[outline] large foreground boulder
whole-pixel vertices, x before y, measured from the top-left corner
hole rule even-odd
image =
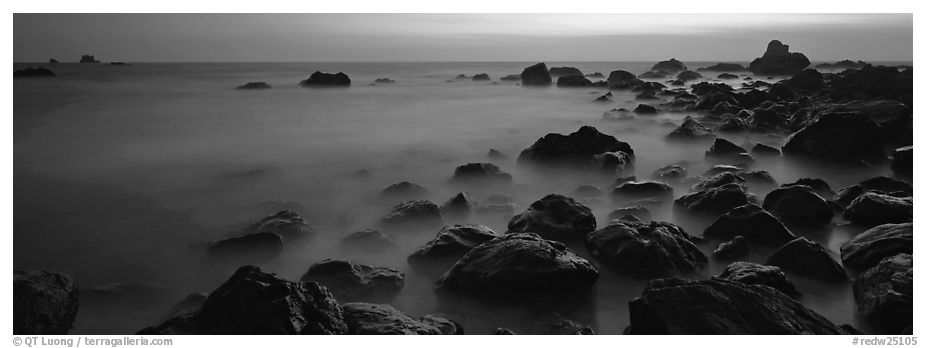
[[[422,271],[426,273],[442,273],[448,269],[465,254],[477,246],[499,236],[492,229],[483,225],[469,224],[467,225],[459,225],[445,226],[438,232],[436,237],[428,242],[423,246],[414,251],[407,259],[408,263],[417,271]]]
[[[670,223],[653,221],[645,222],[622,219],[613,222],[609,225],[591,233],[585,239],[586,248],[593,257],[603,264],[638,277],[656,277],[686,274],[697,270],[707,265],[707,257],[694,245],[694,239],[680,227]]]
[[[583,126],[575,132],[568,135],[550,133],[539,139],[530,147],[522,151],[518,158],[520,164],[526,163],[544,165],[565,166],[582,169],[592,169],[594,164],[594,157],[600,154],[620,151],[626,153],[632,158],[634,153],[629,144],[620,141],[614,137],[600,132],[595,128],[590,126]]]
[[[749,262],[732,262],[725,269],[717,278],[740,282],[749,285],[765,285],[776,289],[793,297],[799,293],[793,284],[779,267],[762,265]]]
[[[347,303],[342,306],[348,329],[347,334],[354,335],[444,335],[463,334],[463,330],[460,325],[448,319],[433,315],[427,315],[419,319],[415,319],[389,305],[364,303]]]
[[[350,78],[342,72],[339,72],[335,74],[327,73],[316,71],[307,79],[300,82],[300,86],[305,87],[341,86],[350,86],[351,82]]]
[[[531,204],[527,210],[515,216],[509,221],[507,233],[535,233],[546,239],[566,242],[581,239],[587,234],[595,230],[596,220],[590,208],[578,202],[572,198],[556,194],[550,194]]]
[[[763,202],[762,208],[781,218],[786,223],[797,226],[816,226],[829,224],[834,214],[825,200],[814,192],[810,187],[801,185],[796,185],[781,188],[774,190],[767,194]]]
[[[888,223],[901,223],[913,221],[913,204],[912,197],[895,197],[887,194],[883,194],[872,192],[867,192],[854,199],[846,208],[844,212],[844,218],[855,224],[870,226]]]
[[[798,73],[811,64],[809,60],[803,53],[793,52],[789,52],[789,46],[783,44],[777,40],[773,40],[768,43],[767,49],[763,56],[752,61],[749,66],[749,70],[755,74],[760,75],[793,75]]]
[[[882,259],[877,265],[860,275],[854,283],[854,292],[859,314],[885,333],[898,334],[910,330],[913,323],[913,259],[911,254],[898,254],[891,257]]]
[[[841,246],[840,251],[843,264],[846,268],[858,271],[862,271],[875,266],[884,258],[893,256],[900,253],[913,254],[913,222],[897,224],[885,224],[874,227],[856,236]]]
[[[544,86],[552,84],[552,77],[545,64],[543,63],[538,63],[529,67],[528,67],[523,70],[520,76],[522,85],[527,86]]]
[[[13,335],[65,335],[70,330],[77,314],[79,293],[77,282],[69,276],[61,273],[45,271],[19,270],[14,272],[13,285]]]
[[[719,217],[709,226],[704,230],[704,237],[724,240],[728,240],[738,236],[742,236],[751,243],[775,247],[779,247],[797,238],[779,219],[757,205],[751,203],[739,206],[727,212]]]
[[[766,264],[779,267],[784,270],[795,274],[804,275],[817,278],[822,280],[839,282],[847,280],[846,272],[840,264],[832,258],[823,246],[804,237],[801,237],[790,242],[777,249],[768,259]]]
[[[851,114],[833,113],[820,115],[817,120],[806,127],[791,135],[787,142],[782,148],[784,155],[803,156],[829,161],[857,161],[880,162],[885,159],[884,149],[886,142],[884,132],[880,126],[869,118]]]
[[[486,242],[474,248],[453,265],[438,281],[436,286],[438,290],[468,294],[488,299],[512,298],[523,299],[538,295],[560,294],[585,291],[598,279],[598,270],[586,260],[578,256],[561,243],[544,239],[534,233],[517,233],[502,236]]]
[[[699,281],[675,278],[654,280],[649,283],[641,296],[630,302],[630,334],[689,334],[739,335],[758,334],[846,334],[843,330],[820,315],[799,303],[780,291],[764,285],[748,285],[740,282],[717,279]]]
[[[405,283],[405,273],[398,270],[384,267],[375,267],[356,263],[351,261],[326,259],[310,266],[306,273],[299,279],[304,282],[317,282],[330,290],[338,301],[345,302],[365,301],[372,302],[389,302],[401,291]]]

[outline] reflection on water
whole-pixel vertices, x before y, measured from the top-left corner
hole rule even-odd
[[[438,204],[465,189],[478,201],[494,193],[511,194],[520,209],[549,193],[570,194],[579,184],[594,184],[608,190],[615,178],[566,171],[536,170],[515,166],[517,154],[547,132],[568,133],[589,124],[630,144],[636,153],[635,175],[646,179],[658,167],[684,160],[691,162],[689,176],[700,175],[712,164],[702,161],[709,144],[672,143],[663,139],[688,113],[666,113],[623,121],[603,120],[602,112],[614,108],[633,109],[637,103],[630,92],[614,92],[613,104],[590,102],[604,91],[584,88],[523,88],[511,82],[446,81],[459,74],[487,73],[494,79],[520,71],[527,63],[308,63],[304,64],[139,64],[123,67],[60,64],[53,67],[59,79],[14,82],[14,215],[15,268],[47,268],[73,274],[84,288],[119,281],[151,281],[170,290],[163,302],[140,310],[82,307],[74,333],[125,333],[156,322],[170,306],[191,291],[211,291],[235,269],[202,264],[195,245],[241,228],[249,221],[274,212],[284,201],[322,231],[313,243],[287,246],[281,259],[259,266],[295,280],[313,263],[326,258],[352,258],[359,262],[398,268],[407,272],[406,286],[393,305],[414,315],[440,311],[461,322],[469,333],[487,333],[499,326],[525,332],[537,316],[551,310],[591,325],[600,333],[619,333],[628,325],[627,301],[639,295],[646,282],[604,269],[589,299],[570,303],[538,303],[530,308],[480,303],[465,299],[434,297],[432,277],[415,274],[406,263],[406,256],[436,234],[437,230],[394,233],[398,249],[380,254],[344,255],[335,245],[345,234],[372,227],[389,208],[371,202],[382,187],[404,180],[425,186]],[[887,168],[835,168],[777,158],[759,158],[752,168],[768,171],[781,184],[803,177],[821,177],[836,190],[867,177],[888,173]],[[857,323],[849,284],[829,285],[796,278],[804,303],[838,323]],[[457,165],[485,160],[490,147],[509,156],[494,163],[514,176],[514,185],[504,190],[454,186],[447,181]],[[355,82],[347,89],[302,89],[295,84],[314,70],[347,72]],[[839,225],[829,230],[801,231],[834,251],[859,230]],[[547,63],[551,66],[575,66],[587,73],[623,69],[640,74],[653,63]],[[670,208],[655,209],[653,218],[675,222],[697,236],[709,222],[675,218]],[[737,144],[760,142],[778,147],[785,142],[781,137],[750,134],[723,136]],[[465,221],[484,224],[503,234],[508,216],[476,215]],[[602,226],[608,213],[619,206],[606,199],[588,202]],[[273,89],[237,92],[234,87],[250,81],[266,81]],[[713,261],[700,278],[720,273],[726,264]],[[396,84],[369,86],[374,78],[394,78]],[[346,229],[338,227],[337,218],[346,214],[354,223]],[[763,262],[769,251],[756,251],[749,260]],[[688,184],[677,184],[676,197],[688,191]],[[571,246],[579,255],[588,256],[581,244]],[[717,243],[699,246],[709,255]],[[743,80],[724,81],[738,87]],[[761,199],[767,191],[753,191]],[[694,68],[714,63],[688,64]]]

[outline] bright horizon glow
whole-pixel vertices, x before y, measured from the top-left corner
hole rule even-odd
[[[233,62],[390,61],[656,61],[674,57],[684,61],[749,61],[762,54],[768,41],[776,39],[807,55],[812,61],[828,61],[845,59],[875,61],[912,61],[913,16],[909,14],[14,14],[14,62],[39,62],[54,58],[64,62],[76,61],[81,54],[92,54],[105,61],[150,62]]]

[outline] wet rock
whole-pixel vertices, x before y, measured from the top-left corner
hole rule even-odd
[[[799,72],[785,82],[791,89],[810,91],[817,90],[823,83],[823,75],[814,69],[807,69]]]
[[[274,233],[280,235],[284,241],[292,241],[304,238],[312,238],[318,233],[311,224],[294,212],[285,210],[256,221],[247,226],[242,232],[250,234],[259,233]]]
[[[793,240],[777,249],[768,259],[766,264],[779,267],[784,270],[796,274],[813,277],[828,281],[843,281],[848,279],[845,271],[841,265],[831,257],[825,248],[819,244],[811,241],[804,237]]]
[[[490,76],[488,74],[484,73],[479,73],[481,74],[477,74],[472,77],[472,81],[487,81],[491,80]]]
[[[593,156],[604,153],[619,151],[625,152],[632,157],[634,153],[629,144],[620,141],[614,137],[600,132],[592,126],[582,126],[579,130],[568,135],[550,133],[541,138],[530,147],[521,152],[518,159],[519,164],[527,163],[545,165],[560,165],[583,169],[593,169]]]
[[[442,216],[440,209],[437,205],[432,202],[424,200],[415,200],[398,204],[392,208],[391,212],[381,219],[381,224],[386,227],[399,229],[399,228],[411,226],[426,227],[437,227],[443,225]]]
[[[612,152],[609,152],[593,155],[591,167],[596,170],[606,173],[617,173],[619,174],[633,169],[633,157],[632,155],[622,151],[616,151]]]
[[[264,82],[249,82],[245,84],[237,87],[234,89],[243,90],[249,90],[266,89],[270,89],[271,87],[270,85]]]
[[[585,240],[585,247],[593,257],[603,264],[638,277],[654,277],[685,274],[693,272],[707,265],[707,257],[694,245],[694,239],[680,227],[666,222],[644,222],[625,220],[617,220],[606,226],[589,234]]]
[[[299,279],[304,282],[316,282],[327,288],[339,302],[369,301],[374,302],[389,302],[401,291],[405,283],[405,274],[399,270],[383,267],[376,267],[359,264],[351,261],[326,259],[310,266],[306,273]]]
[[[632,216],[642,221],[647,221],[652,220],[652,215],[649,209],[643,206],[630,206],[616,209],[609,213],[607,217],[609,221],[619,220],[623,218],[628,216]]]
[[[429,191],[421,185],[416,184],[406,181],[405,181],[390,185],[382,190],[376,199],[376,202],[382,204],[396,204],[394,203],[410,200],[418,200],[427,198]]]
[[[264,233],[252,233],[237,237],[233,237],[213,242],[207,246],[206,251],[210,260],[219,262],[252,263],[257,263],[275,259],[282,253],[283,247],[283,239],[279,234],[263,232]]]
[[[696,72],[692,71],[685,70],[680,73],[676,76],[676,79],[682,81],[689,81],[699,79],[703,77],[703,76]]]
[[[771,40],[768,45],[766,51],[763,56],[752,61],[749,66],[749,70],[758,75],[793,75],[798,73],[811,64],[808,58],[801,53],[793,52],[789,52],[789,47],[776,40]]]
[[[664,182],[652,181],[630,181],[619,184],[615,187],[612,192],[613,197],[617,200],[630,200],[646,198],[671,199],[674,197],[672,186]]]
[[[644,290],[642,295],[630,302],[630,334],[713,334],[717,335],[744,334],[846,334],[843,330],[820,315],[774,288],[760,285],[749,285],[738,282],[719,279],[704,280],[670,279],[652,280]]]
[[[854,199],[846,208],[844,212],[844,218],[854,224],[870,226],[878,225],[888,223],[898,223],[911,222],[913,219],[913,204],[912,197],[895,197],[890,195],[871,192],[867,192]]]
[[[673,140],[701,140],[714,138],[714,135],[710,129],[690,116],[686,116],[681,125],[670,133],[666,138]]]
[[[911,194],[912,196],[913,188],[908,182],[884,176],[877,177],[871,178],[863,181],[858,184],[861,188],[867,192],[870,191],[878,191],[886,193],[897,192],[903,192]]]
[[[715,129],[719,132],[735,133],[745,131],[749,128],[747,122],[740,118],[736,117],[732,117],[727,119]]]
[[[714,257],[720,260],[731,260],[748,256],[749,252],[749,248],[745,238],[741,236],[737,236],[729,241],[718,245],[713,252]]]
[[[781,151],[776,148],[764,144],[758,143],[753,146],[750,152],[755,155],[772,156],[777,156],[781,155]]]
[[[713,165],[701,176],[706,177],[710,177],[722,173],[730,172],[731,173],[738,174],[744,171],[744,167],[731,165]]]
[[[688,173],[687,169],[683,166],[678,164],[672,164],[665,166],[658,169],[652,174],[653,179],[665,181],[670,182],[676,182],[681,180],[687,177]]]
[[[645,83],[632,73],[622,70],[611,71],[607,80],[608,84],[611,89],[629,89],[638,85]]]
[[[782,184],[781,187],[799,186],[800,185],[809,187],[813,192],[819,195],[824,198],[828,198],[833,196],[835,194],[827,182],[822,179],[818,178],[801,178],[794,182],[790,183]]]
[[[578,69],[574,67],[551,67],[549,70],[550,75],[554,77],[573,76],[583,76],[583,73]]]
[[[730,103],[735,105],[736,99],[729,93],[733,92],[733,88],[729,85],[724,83],[712,83],[704,81],[691,85],[691,89],[694,94],[698,96],[705,96],[713,93],[717,93],[726,94],[726,97],[730,97],[734,102]]]
[[[703,68],[699,68],[698,71],[707,71],[724,72],[728,72],[745,71],[748,69],[740,64],[728,63],[718,63],[708,67]]]
[[[441,205],[441,212],[443,217],[458,218],[464,218],[470,215],[476,209],[477,205],[469,195],[464,192],[460,192]]]
[[[816,226],[829,224],[833,216],[829,206],[825,200],[814,192],[810,187],[798,185],[798,186],[783,187],[772,191],[766,195],[762,207],[780,218],[787,224],[801,226]]]
[[[469,163],[456,168],[450,181],[457,183],[474,183],[483,184],[487,183],[510,184],[512,180],[511,175],[503,171],[495,165],[490,163]]]
[[[167,312],[167,314],[162,317],[162,322],[179,317],[191,319],[199,312],[206,301],[208,297],[208,294],[201,292],[196,292],[188,295],[179,302],[170,308]]]
[[[351,82],[350,78],[342,72],[334,74],[328,73],[323,73],[319,71],[316,71],[307,79],[300,82],[300,86],[305,87],[328,86],[350,86]]]
[[[711,147],[705,152],[705,156],[716,158],[734,158],[739,159],[742,154],[747,154],[747,151],[741,147],[727,140],[720,138],[715,138]]]
[[[746,182],[744,178],[740,176],[741,171],[727,171],[725,172],[720,172],[712,176],[707,177],[690,189],[693,191],[704,191],[722,186],[724,185],[733,183],[745,187]]]
[[[740,107],[733,105],[726,101],[721,101],[714,106],[709,112],[710,115],[721,116],[728,114],[734,114],[740,111]]]
[[[499,236],[490,228],[484,225],[469,224],[465,225],[444,226],[437,234],[435,238],[416,250],[408,257],[407,261],[415,270],[430,274],[434,273],[440,274],[448,269],[465,254],[477,246]]]
[[[380,253],[387,250],[391,250],[397,247],[393,240],[381,231],[370,229],[366,229],[360,231],[354,232],[343,238],[339,243],[339,247],[343,250],[351,252],[374,253]]]
[[[779,186],[777,182],[767,171],[758,171],[748,171],[738,174],[743,177],[746,181],[747,186],[753,189],[767,189],[777,187]]]
[[[708,238],[727,240],[741,236],[751,243],[776,247],[783,245],[797,238],[780,220],[757,205],[750,203],[733,208],[719,217],[709,226],[704,230],[704,236]]]
[[[270,273],[265,273],[255,266],[245,266],[238,269],[230,279],[210,294],[193,321],[194,330],[191,334],[340,334],[348,332],[341,309],[329,291],[324,287],[316,283],[293,282],[281,279]]]
[[[884,133],[880,126],[870,119],[846,114],[823,114],[816,121],[792,135],[782,149],[784,155],[801,155],[825,160],[848,161],[859,161],[880,162],[885,158],[884,149],[886,142]]]
[[[546,86],[552,84],[552,77],[545,64],[543,63],[538,63],[523,70],[520,76],[521,77],[522,85],[527,86]]]
[[[731,105],[737,105],[739,104],[736,98],[730,94],[726,92],[710,92],[703,95],[698,99],[697,104],[695,104],[693,108],[696,110],[711,110],[719,104],[725,102]]]
[[[892,158],[891,168],[895,173],[909,175],[913,175],[913,145],[898,148],[893,151]]]
[[[524,299],[533,295],[554,294],[562,294],[586,290],[598,279],[598,271],[586,260],[576,255],[561,243],[544,239],[533,233],[514,233],[490,240],[474,248],[453,265],[437,282],[437,289],[441,291],[464,293],[483,297],[488,299],[513,298]]]
[[[854,237],[840,247],[842,263],[846,268],[857,271],[862,271],[877,265],[881,259],[903,253],[908,254],[913,254],[913,223],[885,224],[874,227]]]
[[[77,282],[69,276],[62,273],[33,270],[14,270],[13,285],[13,335],[65,335],[71,329],[78,310],[79,291]]]
[[[655,107],[647,104],[640,104],[634,108],[633,112],[637,114],[656,114],[660,111]]]
[[[515,333],[509,329],[505,328],[496,328],[496,329],[493,333],[493,335],[516,335],[516,333]]]
[[[725,213],[731,209],[748,203],[750,203],[742,185],[731,183],[714,188],[690,193],[676,199],[674,206],[677,211],[691,214],[706,215],[719,215]]]
[[[588,87],[592,85],[591,81],[583,76],[579,75],[570,75],[564,76],[558,78],[556,83],[557,87]]]
[[[800,295],[798,291],[790,280],[779,267],[762,265],[749,262],[733,262],[727,266],[723,272],[716,278],[734,281],[749,285],[765,285],[776,289],[790,296]]]
[[[590,208],[569,197],[556,194],[550,194],[535,202],[525,211],[513,217],[508,224],[508,234],[517,233],[535,233],[548,240],[569,241],[581,239],[588,233],[593,231],[596,226],[596,220]]]
[[[891,257],[882,259],[877,265],[861,274],[856,280],[853,287],[859,315],[864,318],[885,333],[892,334],[900,334],[913,325],[913,259],[911,254],[898,254]]]
[[[665,78],[668,74],[668,72],[659,70],[660,71],[647,71],[638,75],[639,78],[654,79],[660,79]]]
[[[43,68],[27,68],[20,70],[15,70],[13,76],[15,78],[34,78],[57,77],[51,70]]]
[[[389,305],[364,303],[347,303],[342,306],[348,329],[346,334],[355,335],[454,335],[463,334],[463,330],[460,325],[448,319],[432,315],[427,315],[419,319],[415,319]]]

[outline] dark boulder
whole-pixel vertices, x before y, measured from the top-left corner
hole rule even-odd
[[[886,144],[886,139],[882,128],[876,123],[868,118],[845,114],[832,113],[822,115],[813,123],[790,136],[787,142],[782,148],[783,154],[806,156],[824,160],[849,161],[862,161],[879,162],[885,159],[884,148]]]
[[[912,185],[905,181],[883,176],[871,178],[863,181],[858,184],[861,188],[867,192],[870,191],[878,191],[886,193],[897,192],[904,192],[912,195],[913,189]]]
[[[715,138],[713,144],[705,153],[705,157],[722,158],[727,158],[740,159],[744,153],[748,156],[747,151],[741,147],[725,139],[719,138]]]
[[[655,64],[650,70],[653,71],[658,71],[660,70],[672,72],[679,71],[688,70],[684,63],[674,58],[665,61],[661,61]]]
[[[850,270],[862,271],[877,265],[881,259],[903,253],[913,254],[913,222],[898,224],[885,224],[874,227],[854,237],[839,248],[843,265]]]
[[[664,78],[668,75],[668,71],[657,70],[659,71],[654,71],[650,70],[652,71],[647,71],[638,75],[638,78],[655,79],[660,79]]]
[[[552,84],[552,78],[550,73],[544,63],[539,63],[524,69],[520,75],[523,86],[546,86]]]
[[[501,152],[495,149],[490,149],[488,153],[487,152],[487,157],[492,160],[500,160],[508,158],[508,156]]]
[[[736,184],[745,187],[746,183],[745,179],[741,176],[742,172],[740,171],[725,171],[723,172],[719,172],[711,176],[706,176],[703,180],[691,187],[691,191],[704,191],[722,186],[728,184]]]
[[[612,93],[610,92],[608,92],[594,99],[595,102],[609,102],[611,101]]]
[[[727,72],[747,71],[747,68],[739,64],[728,63],[718,63],[708,67],[696,69],[702,71]]]
[[[582,126],[578,131],[567,135],[551,133],[538,140],[530,147],[522,151],[518,158],[518,164],[530,163],[544,165],[562,165],[582,169],[592,169],[594,156],[603,153],[619,151],[625,152],[632,157],[634,153],[630,145],[606,134],[600,133],[596,128],[589,126]]]
[[[809,60],[803,53],[789,52],[789,46],[783,44],[777,40],[773,40],[768,43],[767,49],[763,56],[752,61],[749,66],[749,70],[758,75],[793,75],[798,73],[811,64]]]
[[[591,168],[598,171],[608,174],[615,173],[620,174],[626,171],[632,171],[634,156],[623,151],[614,151],[598,154],[593,156],[592,161]]]
[[[859,225],[872,226],[888,223],[897,223],[912,222],[913,218],[913,204],[912,197],[895,197],[887,194],[883,194],[872,192],[867,192],[852,200],[843,213],[845,219]]]
[[[594,78],[604,78],[604,75],[600,72],[593,72],[595,73],[585,74],[585,77]]]
[[[508,224],[508,234],[517,233],[535,233],[546,239],[566,242],[583,238],[586,234],[595,230],[596,220],[590,208],[569,197],[556,194],[550,194],[531,204],[527,210],[513,217]]]
[[[818,178],[801,178],[794,182],[790,183],[782,184],[781,187],[799,186],[800,185],[809,187],[813,192],[819,195],[823,198],[827,199],[831,197],[835,194],[827,182],[822,179]]]
[[[439,206],[432,202],[424,200],[414,200],[398,204],[393,207],[390,213],[389,213],[381,219],[381,224],[386,227],[398,229],[409,226],[428,227],[438,227],[443,225],[442,213]]]
[[[354,232],[343,238],[339,243],[339,247],[343,250],[350,252],[371,253],[380,253],[384,251],[395,249],[397,246],[392,239],[382,232],[374,229],[366,229],[360,231]]]
[[[727,240],[740,236],[744,237],[748,242],[767,246],[778,247],[796,239],[795,235],[777,218],[757,205],[749,203],[730,210],[716,219],[712,224],[705,229],[704,236],[708,238]]]
[[[632,73],[622,70],[611,71],[607,80],[608,86],[612,89],[629,89],[638,85],[645,83]]]
[[[714,138],[714,135],[710,129],[690,116],[686,116],[682,124],[668,135],[667,138],[673,140],[702,140]]]
[[[245,84],[237,87],[234,89],[243,90],[249,90],[266,89],[270,89],[271,87],[270,85],[264,82],[249,82]]]
[[[856,100],[887,99],[904,101],[908,105],[912,105],[913,81],[912,70],[900,71],[895,67],[866,65],[860,69],[843,71],[826,82],[822,88],[821,93],[835,100],[843,99]]]
[[[578,256],[561,243],[544,239],[534,233],[513,233],[496,238],[475,247],[454,264],[438,281],[436,287],[441,291],[465,293],[490,299],[511,298],[525,299],[534,295],[561,294],[579,291],[584,292],[598,279],[598,271],[592,264]]]
[[[727,94],[727,96],[732,97],[732,95],[728,93],[733,92],[733,88],[729,85],[724,83],[712,83],[704,81],[691,85],[691,89],[694,94],[698,96],[705,96],[709,94],[716,93],[720,93]]]
[[[43,68],[28,68],[20,70],[15,70],[13,78],[34,78],[53,77],[57,77],[51,70]]]
[[[456,168],[450,181],[457,183],[476,183],[480,184],[491,183],[510,184],[512,180],[512,176],[508,173],[504,172],[497,166],[491,163],[469,163]]]
[[[744,237],[740,236],[737,236],[727,242],[722,243],[718,245],[713,252],[714,257],[720,260],[731,260],[748,256],[749,252],[749,246]]]
[[[786,223],[790,225],[803,226],[816,226],[829,224],[834,214],[825,200],[814,192],[810,187],[798,185],[794,186],[783,187],[772,191],[766,195],[762,207],[780,218]]]
[[[467,192],[460,192],[442,204],[440,208],[443,216],[450,218],[464,218],[468,216],[477,209],[477,205],[469,195]]]
[[[481,74],[477,74],[472,77],[472,81],[487,81],[491,80],[490,76],[488,74],[484,73],[479,73]]]
[[[378,78],[373,82],[376,83],[380,83],[389,84],[394,83],[397,81],[387,78]]]
[[[383,267],[376,267],[360,264],[350,261],[326,259],[310,266],[306,273],[299,279],[304,282],[316,282],[327,288],[339,302],[369,301],[378,303],[391,301],[403,289],[405,282],[405,274],[399,270]]]
[[[415,319],[389,305],[364,303],[347,303],[342,306],[344,315],[344,319],[347,324],[347,334],[354,335],[462,335],[464,331],[460,325],[448,319],[433,315],[426,315],[420,319]]]
[[[716,129],[719,132],[734,133],[746,131],[749,127],[747,122],[743,119],[738,117],[731,117],[723,121]]]
[[[330,86],[350,86],[351,82],[350,78],[342,72],[334,74],[328,73],[323,73],[319,71],[316,71],[307,79],[300,82],[300,86],[305,87]]]
[[[96,59],[93,55],[82,55],[80,59],[79,63],[99,63],[100,61]]]
[[[749,285],[738,282],[719,279],[703,280],[693,280],[670,278],[651,281],[644,290],[642,295],[630,302],[630,328],[627,333],[652,335],[661,334],[678,334],[682,335],[703,334],[726,335],[770,334],[786,335],[805,334],[846,334],[843,330],[825,318],[774,288],[761,285]]]
[[[737,105],[739,104],[738,100],[734,96],[727,92],[718,91],[716,92],[711,92],[701,95],[696,103],[693,108],[696,110],[710,110],[714,108],[719,104],[725,102],[731,105]]]
[[[793,284],[779,267],[762,265],[749,262],[732,262],[725,269],[717,278],[738,282],[749,285],[765,285],[776,289],[788,295],[793,296],[800,294]]]
[[[652,179],[670,182],[677,182],[687,177],[688,173],[687,169],[683,165],[677,164],[672,164],[665,166],[658,169],[652,174]]]
[[[776,148],[764,144],[758,143],[753,146],[750,152],[755,155],[770,156],[777,156],[781,155],[781,151]]]
[[[844,281],[848,279],[845,270],[837,261],[832,258],[828,252],[823,246],[804,237],[793,240],[777,249],[768,259],[766,264],[779,267],[784,270],[796,274],[818,278],[827,281]]]
[[[520,81],[521,79],[521,75],[511,74],[500,78],[501,81]]]
[[[624,220],[614,221],[609,225],[586,235],[585,245],[591,256],[603,264],[638,277],[655,277],[686,274],[693,272],[707,265],[707,258],[694,243],[694,239],[680,227],[670,223],[653,221],[647,222]]]
[[[390,185],[382,190],[376,199],[376,202],[382,204],[396,204],[394,203],[410,200],[418,200],[427,198],[429,191],[421,185],[416,184],[406,181],[405,181]]]
[[[575,76],[583,76],[583,73],[578,69],[574,67],[551,67],[549,70],[550,75],[554,77]]]
[[[597,186],[593,185],[581,185],[572,191],[572,194],[577,197],[586,198],[591,198],[600,197],[604,195],[604,191]]]
[[[823,83],[823,75],[815,69],[807,69],[801,71],[789,79],[785,82],[791,89],[810,91],[817,90]]]
[[[901,334],[912,326],[914,313],[913,298],[913,259],[911,254],[898,254],[891,257],[882,259],[877,265],[858,276],[853,287],[859,315],[878,328],[882,332],[890,334]]]
[[[655,181],[634,181],[636,180],[622,183],[616,186],[612,192],[612,196],[619,201],[624,201],[648,198],[652,198],[668,200],[674,198],[673,187],[667,183]]]
[[[913,145],[898,148],[893,151],[892,158],[891,169],[896,173],[906,175],[913,175]]]
[[[408,263],[417,271],[440,274],[447,270],[459,259],[473,248],[498,236],[493,230],[486,226],[473,224],[459,225],[445,226],[438,232],[436,237],[412,253],[407,259]]]
[[[734,74],[726,73],[722,73],[717,76],[718,79],[727,79],[725,80],[735,79],[739,78],[739,76]]]
[[[280,235],[275,233],[252,233],[241,236],[229,238],[213,242],[206,247],[207,255],[211,261],[235,263],[256,263],[263,262],[275,259],[282,253],[283,247],[283,241]]]
[[[749,200],[742,185],[734,183],[730,183],[721,186],[687,194],[676,199],[674,206],[677,212],[693,214],[702,214],[708,216],[716,216],[725,213],[731,209],[749,203]]]
[[[65,335],[71,329],[78,310],[79,291],[77,282],[69,276],[61,273],[45,271],[21,270],[14,270],[13,287],[13,335]]]
[[[592,85],[591,81],[583,76],[579,75],[569,75],[565,76],[562,76],[558,78],[556,83],[557,87],[588,87]]]
[[[702,75],[698,73],[693,71],[686,70],[681,72],[676,76],[677,81],[678,80],[683,81],[689,81],[699,79],[703,77]]]
[[[656,114],[660,111],[655,107],[647,104],[640,104],[634,108],[633,112],[637,114]]]
[[[248,234],[259,233],[274,233],[280,235],[284,241],[290,241],[297,240],[301,238],[313,238],[317,233],[313,226],[295,212],[284,210],[256,221],[247,226],[243,232]]]
[[[619,220],[628,216],[632,216],[642,221],[647,221],[652,220],[652,215],[649,209],[643,206],[636,205],[638,206],[632,206],[620,208],[614,210],[608,214],[607,219],[610,221]]]

